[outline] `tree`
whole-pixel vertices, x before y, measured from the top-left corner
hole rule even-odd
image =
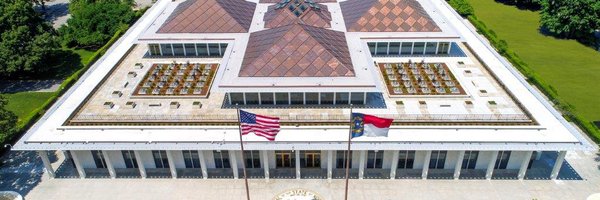
[[[68,46],[73,46],[90,49],[95,49],[105,44],[113,35],[116,31],[128,25],[134,18],[134,13],[129,3],[115,0],[94,1],[90,0],[77,0],[70,3],[69,8],[72,16],[67,22],[67,24],[59,29],[64,44]]]
[[[48,70],[43,61],[50,57],[59,47],[54,30],[38,13],[34,11],[32,2],[28,0],[13,0],[11,1],[0,1],[0,77],[6,78],[19,76],[30,73],[38,73]]]
[[[592,39],[594,30],[600,28],[600,1],[596,0],[571,0],[567,1],[561,0],[544,0],[542,3],[541,18],[540,20],[541,26],[551,33],[559,37],[584,40],[588,40]]]
[[[465,17],[474,14],[474,10],[470,4],[465,0],[449,0],[448,3],[461,15]]]
[[[16,129],[17,118],[15,114],[5,109],[6,103],[7,105],[7,100],[2,96],[0,94],[0,143],[4,143],[8,141],[5,141],[10,138],[15,133],[17,128]]]

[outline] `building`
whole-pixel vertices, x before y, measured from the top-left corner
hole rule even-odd
[[[350,110],[395,119],[388,137],[359,138],[353,139],[350,160],[352,178],[424,178],[446,175],[453,178],[491,178],[502,175],[523,179],[534,161],[544,153],[556,153],[554,166],[547,176],[553,179],[557,177],[567,151],[596,150],[595,146],[570,124],[508,63],[501,57],[444,0],[259,0],[160,0],[98,61],[83,76],[26,134],[12,149],[38,151],[50,175],[54,176],[54,169],[49,165],[48,151],[60,150],[66,153],[81,178],[94,174],[104,174],[113,178],[120,176],[158,177],[241,178],[242,163],[247,167],[250,178],[344,178]],[[279,117],[283,127],[274,142],[251,134],[244,137],[244,161],[240,149],[236,107],[259,114]]]

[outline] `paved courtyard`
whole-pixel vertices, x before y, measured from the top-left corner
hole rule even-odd
[[[88,200],[103,199],[244,199],[244,180],[218,179],[132,179],[128,178],[108,179],[103,178],[91,179],[62,178],[50,179],[45,175],[41,175],[41,163],[38,158],[34,159],[14,159],[18,164],[5,164],[0,172],[2,179],[0,190],[13,190],[18,191],[28,199],[84,199]],[[567,154],[567,161],[581,176],[583,180],[528,180],[524,181],[514,180],[426,180],[414,179],[392,180],[378,179],[350,180],[350,199],[507,199],[585,199],[592,194],[600,192],[600,154],[579,152]],[[293,189],[300,188],[315,192],[327,199],[343,199],[344,179],[335,179],[330,182],[326,180],[316,179],[272,179],[267,182],[263,179],[250,179],[251,199],[271,199],[279,193]],[[51,158],[56,168],[63,159],[61,153]],[[19,173],[14,169],[16,165],[26,165],[29,170]],[[22,156],[32,156],[26,154]]]

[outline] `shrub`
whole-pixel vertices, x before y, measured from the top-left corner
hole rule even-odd
[[[449,0],[448,3],[453,7],[454,7],[457,12],[461,15],[466,17],[474,14],[474,10],[470,4],[465,0]]]

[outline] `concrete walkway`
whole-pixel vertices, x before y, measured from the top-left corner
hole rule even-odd
[[[397,180],[374,179],[350,180],[350,199],[519,199],[584,199],[595,193],[600,193],[600,154],[594,153],[568,153],[567,160],[571,165],[581,176],[584,180],[528,180],[524,181],[514,180],[421,180],[417,179]],[[72,179],[50,179],[43,177],[36,187],[26,194],[26,199],[84,199],[88,200],[103,199],[244,199],[244,188],[243,179],[238,180],[226,179]],[[297,180],[293,179],[272,179],[268,182],[258,179],[249,180],[252,199],[271,199],[278,194],[293,189],[300,188],[312,191],[317,193],[326,199],[343,199],[344,179],[334,179],[331,183],[326,180],[314,179]]]
[[[33,92],[53,92],[58,90],[63,81],[64,80],[16,80],[14,81],[0,81],[0,93],[9,93],[26,92],[24,91]]]

